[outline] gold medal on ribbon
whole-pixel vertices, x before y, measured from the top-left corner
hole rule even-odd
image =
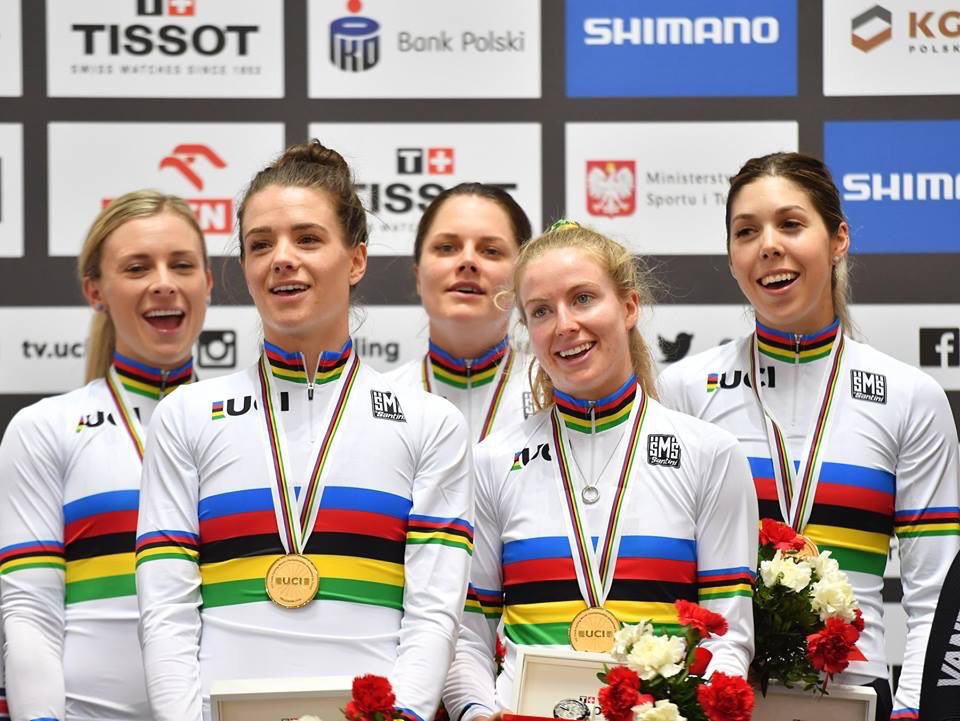
[[[621,622],[609,611],[601,607],[588,607],[577,614],[571,623],[569,629],[569,641],[574,650],[605,653],[610,651],[614,644],[614,634],[621,629]]]
[[[300,608],[310,603],[315,597],[319,588],[319,574],[313,563],[303,554],[286,554],[272,563],[266,574],[265,581],[267,595],[276,605],[289,609]]]

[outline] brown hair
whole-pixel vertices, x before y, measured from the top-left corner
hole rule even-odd
[[[445,202],[456,196],[477,196],[493,202],[503,210],[509,219],[516,243],[518,248],[522,247],[532,236],[531,224],[525,212],[513,197],[499,186],[475,182],[464,182],[443,191],[433,199],[420,218],[415,237],[414,262],[419,263],[422,255],[423,245],[438,212]]]
[[[78,271],[81,284],[85,279],[98,280],[101,276],[102,249],[105,242],[113,232],[131,220],[149,217],[165,212],[170,212],[182,218],[196,233],[199,239],[205,268],[210,268],[203,234],[192,211],[185,201],[176,196],[163,194],[154,190],[141,190],[125,194],[115,199],[98,214],[87,233],[78,258]],[[116,331],[108,312],[96,312],[93,317],[87,342],[85,382],[105,376],[111,364],[116,345]]]
[[[638,294],[640,307],[653,305],[652,282],[645,267],[622,245],[593,230],[568,221],[559,221],[546,232],[522,247],[514,269],[513,280],[514,293],[518,296],[521,280],[528,265],[551,250],[573,248],[584,251],[604,270],[614,286],[620,299],[624,301],[632,290]],[[655,364],[649,349],[638,328],[634,327],[629,330],[629,343],[631,362],[637,381],[644,393],[651,397],[657,398],[655,383]],[[537,362],[530,366],[530,383],[535,407],[540,410],[553,404],[553,382]],[[526,326],[527,320],[521,302],[517,302],[520,320]]]
[[[350,167],[338,152],[322,145],[318,139],[305,143],[292,145],[271,164],[258,172],[254,177],[247,188],[237,210],[240,245],[240,260],[244,260],[243,227],[243,217],[247,204],[252,196],[270,186],[309,188],[325,192],[334,204],[336,214],[342,225],[346,245],[351,248],[366,244],[368,239],[366,212],[355,191]]]
[[[738,193],[747,185],[764,177],[781,177],[793,183],[804,191],[824,223],[831,239],[836,235],[842,223],[847,222],[842,210],[840,195],[827,166],[819,159],[805,154],[779,152],[748,160],[731,180],[726,205],[726,246],[729,257],[732,207]],[[844,255],[832,268],[831,280],[833,309],[845,331],[852,334],[855,329],[849,314],[850,290],[850,267],[848,256]]]

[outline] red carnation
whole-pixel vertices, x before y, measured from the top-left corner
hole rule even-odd
[[[807,639],[807,655],[814,669],[832,674],[844,671],[848,664],[848,657],[860,635],[859,631],[851,624],[838,617],[827,618],[825,628],[818,633],[809,635]]]
[[[857,631],[862,633],[865,627],[865,623],[863,620],[863,615],[861,610],[858,607],[855,611],[855,617],[851,624]]]
[[[738,676],[729,676],[721,672],[715,672],[712,676],[709,683],[697,687],[697,698],[707,718],[711,721],[750,721],[754,704],[754,693],[749,684],[742,678]]]
[[[367,674],[354,678],[352,685],[352,699],[343,710],[345,717],[351,721],[383,721],[392,718],[396,699],[389,681],[381,676]]]
[[[680,624],[691,626],[699,632],[702,638],[708,638],[712,635],[721,636],[727,632],[728,624],[723,616],[695,604],[681,599],[674,602],[677,610]]]
[[[502,672],[506,654],[506,648],[499,635],[496,637],[495,652],[495,661],[498,675]]]
[[[617,666],[606,673],[605,680],[608,685],[601,687],[598,693],[598,700],[603,714],[607,721],[631,721],[633,714],[632,710],[634,706],[646,703],[654,703],[654,697],[639,692],[640,686],[639,676],[633,671],[623,666]]]
[[[694,657],[688,672],[690,675],[699,676],[703,676],[712,658],[712,654],[708,649],[698,646],[694,651]]]
[[[788,525],[765,517],[761,522],[760,539],[760,545],[773,545],[775,550],[788,551],[799,551],[804,548],[805,542],[803,537],[798,535],[794,529]]]

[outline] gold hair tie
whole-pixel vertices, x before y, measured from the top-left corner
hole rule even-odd
[[[554,222],[549,228],[547,232],[551,232],[573,228],[581,228],[582,226],[575,221],[561,218]]]

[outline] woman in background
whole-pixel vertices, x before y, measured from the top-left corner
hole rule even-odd
[[[96,217],[78,257],[83,293],[95,311],[87,347],[86,385],[74,392],[42,400],[20,411],[7,426],[0,449],[0,586],[6,650],[6,685],[10,714],[14,720],[53,719],[71,721],[150,720],[137,631],[138,612],[134,580],[135,533],[144,442],[159,400],[193,379],[192,350],[201,329],[212,286],[203,236],[188,205],[178,198],[144,190],[119,196]]]
[[[867,660],[853,661],[838,682],[873,686],[878,696],[877,719],[918,719],[921,674],[930,626],[945,573],[960,546],[960,511],[956,428],[944,392],[929,376],[849,337],[847,258],[850,240],[838,193],[827,167],[817,158],[795,153],[778,153],[749,160],[732,180],[726,212],[728,258],[731,272],[756,315],[756,332],[673,365],[659,377],[661,396],[667,405],[713,423],[735,434],[749,457],[762,516],[785,521],[831,554],[852,582],[866,625],[857,645]],[[882,617],[883,574],[892,535],[898,536],[904,608],[908,616],[903,668],[893,704],[888,679]]]
[[[524,211],[507,192],[494,186],[477,183],[462,183],[439,194],[426,209],[418,225],[414,251],[414,268],[417,290],[429,319],[429,346],[426,354],[391,373],[391,377],[402,383],[415,384],[452,402],[464,415],[470,427],[470,438],[476,443],[493,431],[524,419],[532,410],[525,354],[510,342],[508,334],[512,305],[499,303],[496,295],[508,286],[518,251],[531,236],[531,225]]]

